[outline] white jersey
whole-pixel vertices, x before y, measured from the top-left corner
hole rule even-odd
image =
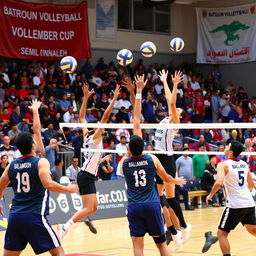
[[[155,138],[154,136],[155,144],[155,149],[163,151],[173,151],[173,140],[177,132],[177,130],[173,129],[164,129],[160,128],[155,131]],[[163,119],[159,124],[168,124],[170,123],[169,119],[170,121],[169,117],[167,117]],[[172,155],[171,153],[167,155]]]
[[[81,170],[85,171],[91,174],[96,176],[97,174],[99,163],[99,162],[101,158],[102,152],[83,152],[84,162],[82,167]],[[103,147],[102,141],[101,143],[97,145],[93,143],[93,135],[87,135],[84,139],[83,148],[88,149],[102,149]]]
[[[245,208],[254,207],[255,203],[250,191],[248,188],[247,178],[249,170],[249,168],[246,162],[242,160],[236,159],[229,159],[224,162],[227,164],[228,168],[228,174],[225,176],[224,181],[224,186],[226,197],[227,203],[227,207],[232,208]]]

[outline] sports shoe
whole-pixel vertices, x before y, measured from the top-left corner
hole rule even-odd
[[[166,244],[169,245],[172,240],[173,242],[171,231],[168,229],[166,232]]]
[[[218,237],[214,236],[213,236],[211,231],[207,232],[206,231],[205,236],[206,240],[204,245],[202,249],[202,253],[204,253],[208,251],[212,245],[218,241]]]
[[[65,235],[66,235],[67,231],[65,230],[64,229],[64,225],[62,224],[58,224],[57,227],[57,234],[60,241],[60,243]]]
[[[182,234],[180,230],[177,230],[177,234],[176,235],[172,235],[172,237],[174,244],[174,249],[175,251],[179,250],[182,243]]]
[[[88,218],[83,222],[88,226],[88,227],[91,232],[95,234],[97,234],[97,230],[94,225],[93,225],[91,220]]]
[[[185,242],[189,239],[190,233],[192,226],[191,224],[187,224],[187,227],[184,229],[182,229],[182,241],[183,239],[182,243],[187,243]]]

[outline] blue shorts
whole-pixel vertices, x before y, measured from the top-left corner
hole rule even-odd
[[[128,205],[128,211],[127,215],[129,223],[130,233],[131,236],[140,237],[144,236],[147,232],[151,236],[160,236],[165,234],[164,228],[164,224],[161,209],[160,203],[141,203],[137,204],[134,204]]]
[[[22,251],[27,245],[28,242],[33,249],[36,254],[40,254],[49,251],[61,245],[54,231],[45,216],[38,215],[34,214],[23,214],[11,213],[9,217],[7,230],[5,236],[5,242],[4,249],[12,251]]]

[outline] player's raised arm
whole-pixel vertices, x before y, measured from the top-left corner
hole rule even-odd
[[[118,98],[120,91],[120,85],[117,84],[114,93],[113,98],[112,100],[103,114],[102,118],[100,123],[107,123],[110,115],[112,112],[114,105],[115,102]],[[96,144],[100,144],[100,143],[102,140],[102,133],[104,132],[104,128],[97,128],[93,136],[93,142]]]
[[[34,100],[32,100],[32,104],[28,107],[32,110],[33,116],[33,124],[34,140],[41,155],[44,155],[45,153],[44,145],[43,145],[41,133],[41,124],[39,114],[39,109],[41,105],[41,102],[36,99]]]
[[[77,185],[72,184],[68,184],[68,186],[64,186],[52,180],[50,170],[50,165],[47,159],[43,158],[41,158],[38,163],[38,174],[41,182],[44,188],[50,191],[55,192],[64,193],[62,192],[70,193],[74,193],[78,192],[78,188]]]
[[[131,78],[127,76],[124,81],[124,83],[123,81],[124,85],[127,89],[130,94],[132,106],[136,105],[135,104],[135,91],[134,93],[135,88],[134,84],[131,79]]]
[[[208,195],[206,199],[206,203],[208,204],[209,200],[211,200],[215,193],[220,189],[223,184],[224,179],[228,172],[228,167],[225,162],[220,162],[217,167],[217,175],[216,180],[209,195]]]
[[[94,91],[89,91],[89,86],[88,84],[84,84],[83,87],[83,92],[84,96],[82,102],[82,103],[79,114],[79,119],[81,123],[87,123],[85,118],[87,105],[88,100],[94,93]],[[83,134],[83,136],[86,136],[88,132],[88,129],[86,128],[82,128]]]
[[[140,117],[142,108],[141,104],[142,98],[142,91],[144,88],[147,82],[146,80],[144,83],[144,75],[140,76],[136,76],[135,78],[136,86],[136,97],[134,107],[133,125],[133,129],[134,135],[138,135],[138,136],[142,137],[142,134],[140,122]]]
[[[172,74],[173,89],[172,92],[170,90],[167,82],[168,72],[169,71],[161,70],[159,75],[160,79],[163,83],[167,102],[170,119],[171,119],[173,123],[180,123],[180,118],[176,108],[177,94],[177,90],[178,84],[182,81],[183,77],[183,75],[181,71],[175,71],[174,77]]]

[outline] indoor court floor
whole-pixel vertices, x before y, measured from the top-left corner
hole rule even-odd
[[[81,255],[94,256],[94,255],[101,256],[132,256],[133,256],[131,239],[130,239],[127,219],[125,217],[121,218],[118,218],[99,220],[93,222],[97,228],[98,234],[92,234],[84,223],[80,223],[76,224],[72,227],[64,238],[62,243],[66,254],[74,255],[78,256],[80,252]],[[208,231],[213,231],[214,236],[217,230],[217,226],[222,212],[224,208],[215,208],[209,207],[207,208],[197,209],[194,211],[184,211],[187,222],[192,224],[192,229],[190,239],[186,244],[182,245],[181,249],[177,252],[173,252],[173,256],[181,256],[218,255],[222,255],[220,251],[218,243],[214,244],[210,250],[206,253],[202,254],[201,251],[205,240],[204,233]],[[255,238],[247,233],[245,229],[240,225],[230,234],[230,239],[232,251],[232,256],[255,256],[256,254]],[[149,236],[145,236],[145,243],[144,256],[155,256],[159,255],[153,241]],[[0,232],[0,255],[3,255],[4,232]],[[30,256],[35,255],[30,247],[28,246],[21,255],[24,256]],[[45,253],[40,255],[45,256],[50,254]],[[169,247],[173,247],[172,241]],[[56,230],[56,226],[52,227]]]

